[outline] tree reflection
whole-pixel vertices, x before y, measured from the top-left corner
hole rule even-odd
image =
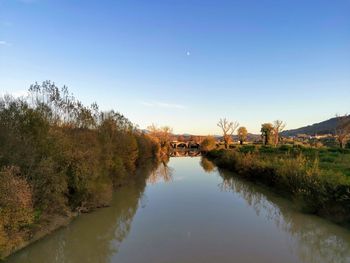
[[[312,263],[327,262],[336,262],[343,263],[350,262],[350,235],[349,230],[333,224],[316,216],[312,216],[299,212],[295,209],[291,209],[291,203],[269,192],[269,190],[255,185],[249,182],[244,181],[232,175],[232,173],[225,171],[219,169],[219,173],[223,180],[219,186],[222,191],[230,191],[237,194],[245,200],[248,205],[252,207],[258,216],[263,216],[268,220],[273,221],[278,228],[290,234],[293,238],[293,244],[290,249],[297,254],[302,262]]]
[[[170,153],[170,157],[197,157],[201,156],[201,151],[197,150],[174,150],[176,151],[171,151]]]
[[[200,164],[204,170],[205,172],[209,173],[213,171],[214,171],[215,167],[215,164],[206,158],[202,156]]]
[[[167,183],[172,181],[173,180],[173,176],[172,176],[174,169],[168,166],[169,158],[169,157],[170,156],[164,155],[159,162],[158,168],[151,172],[147,180],[147,183],[151,184],[155,184],[159,182],[159,181],[163,181]]]

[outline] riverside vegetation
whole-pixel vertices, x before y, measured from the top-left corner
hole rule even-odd
[[[69,93],[66,87],[59,89],[51,81],[46,81],[41,84],[35,84],[30,87],[27,98],[15,98],[6,95],[0,98],[0,258],[5,256],[35,239],[48,233],[68,221],[77,213],[108,205],[111,200],[113,190],[117,190],[118,186],[128,183],[136,175],[135,170],[146,160],[154,159],[159,153],[159,143],[151,137],[142,133],[124,116],[114,111],[104,112],[100,111],[96,103],[87,107]]]
[[[350,222],[350,149],[324,148],[320,149],[308,147],[283,145],[278,147],[270,146],[247,145],[245,146],[237,146],[233,149],[212,149],[207,153],[207,157],[214,161],[218,167],[230,170],[246,179],[263,184],[275,190],[279,193],[293,200],[295,204],[305,212],[316,214],[327,218],[335,222],[349,226]]]

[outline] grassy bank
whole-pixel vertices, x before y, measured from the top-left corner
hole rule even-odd
[[[111,200],[112,192],[135,177],[136,168],[146,161],[157,156],[159,152],[159,147],[157,143],[145,134],[140,133],[128,119],[119,113],[112,111],[106,112],[100,111],[97,105],[85,106],[72,95],[68,91],[66,87],[60,89],[50,82],[45,82],[41,85],[36,84],[30,87],[28,98],[15,98],[7,96],[0,98],[0,258],[8,254],[39,236],[51,231],[63,224],[72,217],[75,213],[86,212],[98,207],[107,206]]]
[[[289,198],[305,212],[316,214],[341,224],[350,225],[350,172],[349,168],[350,156],[350,151],[337,149],[320,149],[282,146],[277,148],[260,146],[245,146],[230,150],[215,150],[208,152],[207,156],[215,162],[218,167],[227,169],[236,173],[246,179],[252,181],[266,185],[284,196]]]

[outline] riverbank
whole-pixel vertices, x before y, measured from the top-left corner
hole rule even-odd
[[[29,88],[28,97],[15,98],[8,96],[0,97],[0,258],[20,248],[66,224],[75,213],[88,212],[96,208],[108,206],[112,199],[112,194],[119,186],[134,180],[136,170],[146,161],[159,158],[159,144],[152,138],[141,131],[122,114],[112,111],[107,112],[101,111],[95,103],[90,106],[85,106],[67,91],[66,87],[58,88],[49,80],[40,85],[36,83]]]
[[[350,231],[319,217],[303,213],[294,208],[292,203],[276,194],[266,187],[244,180],[225,169],[214,169],[202,164],[202,157],[181,157],[171,159],[165,165],[161,164],[157,170],[148,172],[146,168],[140,169],[145,175],[135,175],[135,183],[120,188],[115,192],[110,206],[78,217],[68,226],[59,230],[8,258],[5,263],[108,262],[119,262],[156,263],[173,262],[175,257],[178,262],[210,262],[231,263],[233,258],[238,262],[330,263],[346,263],[350,257]]]
[[[17,241],[16,243],[8,243],[7,247],[2,246],[2,253],[0,259],[0,261],[15,253],[28,246],[32,244],[63,227],[64,227],[70,224],[72,220],[78,216],[78,213],[71,213],[68,215],[63,216],[61,215],[52,216],[43,220],[41,222],[31,226],[30,232],[22,233],[22,239]],[[17,237],[12,237],[15,238]]]
[[[278,148],[268,147],[250,147],[241,147],[231,150],[215,150],[207,152],[207,157],[212,160],[219,168],[223,168],[234,172],[238,175],[248,180],[266,185],[283,196],[288,198],[304,212],[319,215],[339,224],[350,226],[350,177],[346,168],[350,167],[346,165],[350,160],[350,155],[348,151],[338,152],[335,158],[333,153],[334,149],[327,149],[319,150],[315,149],[287,148],[283,146]],[[326,164],[327,158],[333,162],[328,166]],[[335,162],[336,157],[344,161]]]
[[[64,215],[59,214],[42,216],[38,222],[34,223],[26,229],[24,229],[11,236],[11,240],[7,240],[6,244],[3,243],[1,247],[1,253],[0,262],[15,253],[40,240],[64,227],[67,227],[74,220],[80,217],[81,214],[86,213],[93,213],[98,209],[109,207],[110,204],[87,209],[82,209],[81,211],[69,212]],[[156,158],[153,158],[144,160],[139,164],[137,169],[134,174],[130,174],[129,179],[124,181],[115,188],[113,195],[121,196],[119,192],[126,188],[131,187],[143,189],[145,188],[147,178],[151,172],[155,171],[159,164],[160,159]]]

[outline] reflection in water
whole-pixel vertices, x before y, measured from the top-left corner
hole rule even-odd
[[[240,179],[228,172],[215,168],[214,164],[204,158],[171,158],[168,166],[169,159],[164,158],[156,171],[156,166],[145,167],[134,178],[134,182],[120,189],[115,193],[111,207],[99,209],[92,213],[80,216],[67,227],[58,231],[9,258],[7,262],[50,263],[54,262],[73,263],[79,262],[124,263],[174,263],[181,262],[196,263],[229,262],[245,263],[249,262],[318,263],[350,263],[350,231],[315,216],[305,215],[291,208],[291,203],[273,194],[266,189]]]
[[[213,172],[216,167],[215,168],[215,164],[206,158],[202,156],[200,164],[204,170],[205,171],[208,173],[209,173]]]
[[[114,195],[113,200],[110,207],[99,209],[91,213],[81,215],[68,226],[35,243],[9,258],[7,262],[24,262],[28,263],[51,262],[73,262],[109,262],[112,255],[117,253],[122,242],[127,236],[129,232],[133,218],[141,201],[146,184],[146,179],[149,173],[153,171],[155,167],[151,166],[145,167],[137,173],[132,183],[118,189]]]
[[[170,157],[196,157],[201,156],[201,152],[197,150],[187,151],[189,150],[182,150],[178,151],[171,151],[170,153]]]
[[[302,262],[312,263],[327,262],[350,263],[350,254],[349,231],[315,216],[303,214],[291,208],[291,203],[271,193],[265,188],[256,186],[249,182],[243,181],[235,176],[230,172],[219,169],[219,173],[223,180],[218,187],[223,191],[230,191],[238,195],[244,199],[249,206],[253,208],[257,216],[264,216],[266,220],[273,221],[276,226],[283,231],[288,233],[292,240],[293,244],[290,248],[295,255],[296,253]]]
[[[147,180],[147,183],[151,184],[155,184],[161,181],[163,181],[167,183],[172,181],[173,179],[172,175],[174,170],[173,168],[168,166],[169,158],[167,155],[165,155],[160,162],[157,169],[153,170],[150,174]]]

